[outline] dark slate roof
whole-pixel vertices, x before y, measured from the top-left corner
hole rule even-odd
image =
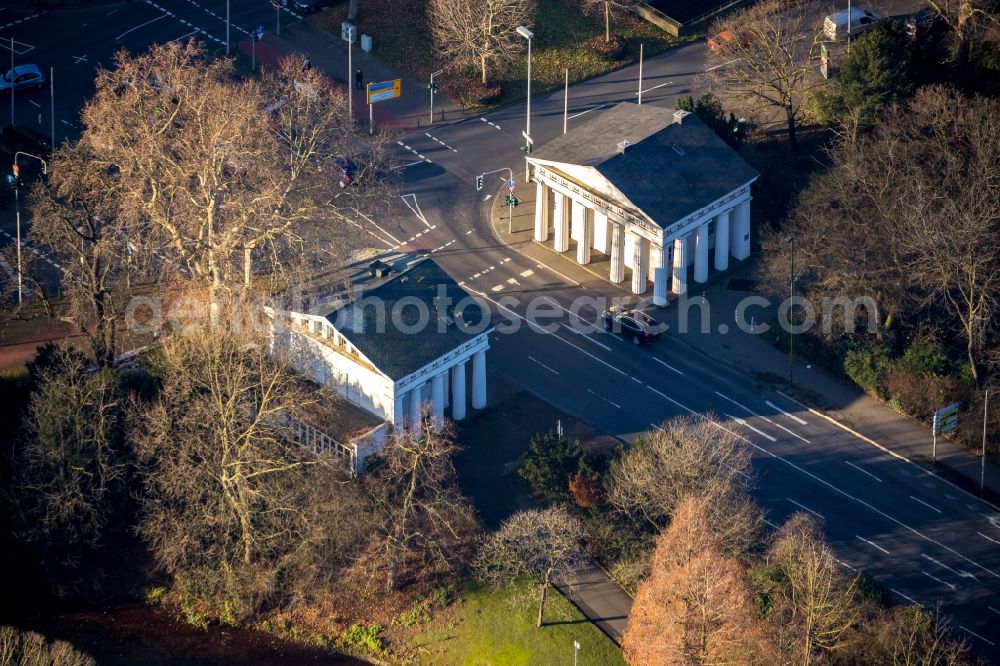
[[[335,328],[382,372],[394,381],[403,378],[489,329],[489,312],[470,299],[463,303],[459,314],[454,308],[470,295],[432,260],[428,258],[372,287],[364,289],[352,302],[332,311],[326,317]],[[419,327],[422,313],[426,313],[427,325]],[[444,307],[439,308],[439,296],[445,297]],[[394,322],[393,311],[398,312],[398,319]],[[379,321],[384,312],[384,325]],[[457,318],[464,326],[454,323]]]
[[[584,124],[546,144],[530,155],[536,159],[594,167],[638,208],[662,227],[666,227],[758,177],[759,173],[693,114],[686,115],[680,123],[674,121],[674,112],[656,107],[623,102]],[[616,146],[625,139],[631,145],[621,154]]]

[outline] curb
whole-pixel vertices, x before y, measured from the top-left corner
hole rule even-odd
[[[1000,511],[1000,507],[984,497],[980,497],[960,486],[954,482],[928,469],[915,461],[892,450],[838,421],[832,417],[799,401],[780,390],[775,389],[777,393],[789,400],[799,405],[810,412],[828,421],[866,443],[897,459],[913,465],[925,473],[951,486],[968,497],[982,502],[996,511]]]

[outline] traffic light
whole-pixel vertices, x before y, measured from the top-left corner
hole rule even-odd
[[[6,176],[7,183],[13,188],[20,187],[23,185],[23,181],[20,176],[19,165],[15,164],[12,165],[11,173]]]
[[[476,177],[476,187],[477,191],[479,191],[483,189],[484,179],[484,175],[480,175]]]
[[[517,207],[519,203],[519,199],[513,195],[507,195],[505,202],[508,206],[513,207]]]
[[[438,84],[436,83],[430,83],[428,84],[427,85],[427,89],[434,93],[438,92]]]

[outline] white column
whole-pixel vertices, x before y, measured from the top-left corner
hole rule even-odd
[[[466,413],[465,360],[451,368],[451,387],[452,399],[451,416],[453,420],[458,421],[465,418]]]
[[[727,270],[728,266],[730,231],[730,210],[726,210],[715,217],[715,259],[714,263],[715,269],[720,271]]]
[[[409,428],[414,437],[418,439],[422,436],[422,421],[421,386],[414,386],[409,392],[410,399],[409,418]]]
[[[591,260],[591,253],[593,238],[593,230],[589,219],[588,210],[580,201],[573,200],[572,210],[574,225],[578,227],[577,244],[577,262],[582,265],[589,264]]]
[[[625,247],[624,237],[625,233],[624,226],[616,223],[611,223],[611,262],[609,279],[612,283],[619,284],[624,280],[624,269]]]
[[[632,278],[632,293],[637,294],[642,294],[646,292],[647,286],[648,263],[649,255],[649,241],[645,238],[635,234],[633,239]]]
[[[709,236],[707,223],[703,223],[696,229],[695,243],[694,280],[699,283],[703,283],[707,281],[708,277]]]
[[[395,397],[393,416],[393,430],[397,433],[401,432],[405,425],[406,414],[405,412],[407,393],[403,392]]]
[[[739,204],[735,211],[735,218],[732,224],[731,254],[738,260],[743,260],[749,257],[750,253],[750,201],[748,200]]]
[[[653,301],[656,306],[665,306],[668,301],[668,279],[670,272],[670,268],[668,264],[670,258],[669,247],[668,243],[666,247],[660,246],[652,246],[651,251],[652,255],[656,258],[657,266],[654,278],[654,284]]]
[[[672,291],[679,296],[687,293],[687,268],[686,264],[687,248],[687,236],[681,236],[674,240],[673,261],[673,270]]]
[[[475,409],[483,409],[486,405],[487,396],[486,373],[485,350],[474,353],[473,357],[472,386],[472,407]]]
[[[431,411],[433,426],[436,432],[442,432],[444,424],[444,399],[445,373],[440,373],[433,376],[431,382]]]
[[[569,245],[569,233],[568,216],[570,203],[564,195],[558,192],[553,191],[554,205],[554,250],[557,252],[567,252]]]
[[[606,213],[598,209],[592,209],[593,233],[593,249],[606,254],[610,254],[610,248],[609,244],[610,238],[607,215]]]
[[[536,187],[535,212],[535,220],[534,241],[543,242],[548,239],[549,231],[550,203],[550,188],[541,182],[537,182]]]

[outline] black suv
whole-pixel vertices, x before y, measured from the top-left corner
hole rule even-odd
[[[616,333],[638,345],[648,343],[658,338],[666,327],[651,316],[641,311],[632,309],[625,309],[619,306],[612,306],[602,316],[602,322],[605,331]]]

